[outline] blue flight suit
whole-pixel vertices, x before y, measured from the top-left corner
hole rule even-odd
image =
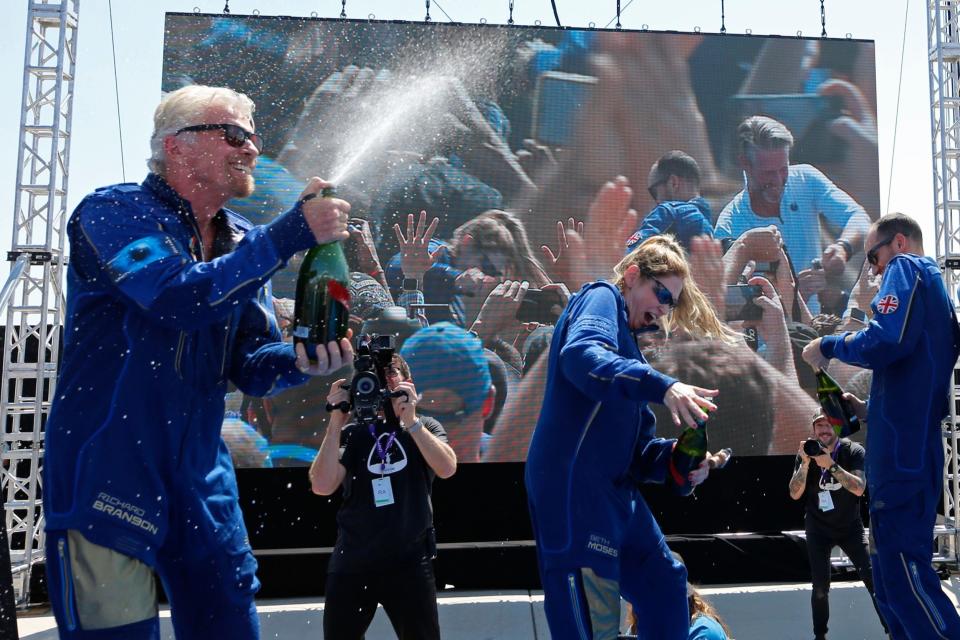
[[[142,184],[121,184],[99,189],[81,201],[67,224],[71,250],[63,356],[46,432],[43,499],[46,524],[49,589],[62,638],[153,638],[158,632],[156,617],[112,632],[81,630],[73,597],[66,529],[78,530],[88,541],[142,561],[160,576],[170,601],[177,638],[256,638],[258,625],[253,597],[260,584],[238,501],[236,480],[230,456],[220,435],[228,381],[248,395],[263,396],[308,380],[296,367],[292,345],[282,343],[267,290],[268,279],[296,252],[315,244],[299,204],[266,226],[254,227],[225,208],[215,215],[215,259],[203,261],[200,233],[190,207],[162,178],[151,173]]]
[[[698,196],[687,201],[663,201],[645,216],[636,232],[630,236],[626,242],[627,254],[651,236],[667,234],[673,235],[686,251],[690,252],[690,245],[693,238],[704,235],[713,238],[714,232],[710,222],[712,215],[709,205],[704,198]]]
[[[646,403],[663,401],[665,393],[676,380],[654,370],[644,358],[629,327],[624,297],[615,286],[604,281],[588,284],[572,298],[557,323],[550,351],[544,402],[529,448],[525,476],[545,598],[545,611],[553,639],[617,638],[620,593],[633,605],[643,632],[663,640],[686,640],[689,627],[685,568],[672,557],[655,519],[637,489],[638,482],[667,482],[674,440],[655,438],[655,418]]]
[[[960,617],[943,591],[932,565],[932,540],[937,508],[942,496],[944,459],[940,422],[948,415],[949,386],[960,349],[960,333],[953,306],[936,263],[930,258],[900,253],[886,265],[880,289],[872,302],[873,318],[865,330],[822,338],[822,355],[874,370],[868,408],[865,474],[870,498],[872,561],[877,603],[894,639],[922,639],[955,640],[960,638]]]

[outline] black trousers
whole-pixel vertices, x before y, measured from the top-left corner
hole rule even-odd
[[[871,596],[875,608],[885,631],[886,627],[874,596],[874,588],[866,534],[862,524],[857,523],[847,532],[836,534],[830,534],[808,526],[806,530],[806,539],[813,589],[811,600],[813,619],[813,629],[816,637],[826,636],[828,628],[829,608],[828,597],[831,579],[831,553],[834,546],[839,546],[853,564]]]
[[[375,614],[378,603],[382,605],[397,635],[399,640],[440,640],[436,592],[436,586],[432,563],[429,559],[423,559],[418,565],[400,570],[380,572],[350,573],[329,573],[327,577],[323,624],[325,640],[362,640]]]

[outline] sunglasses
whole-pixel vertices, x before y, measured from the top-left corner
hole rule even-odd
[[[878,266],[878,259],[877,252],[881,247],[886,246],[892,243],[895,237],[892,237],[877,243],[869,249],[866,255],[867,260],[870,265],[874,266]]]
[[[263,141],[262,135],[248,131],[242,127],[234,124],[224,123],[218,124],[201,124],[184,127],[178,130],[175,135],[185,132],[199,132],[204,131],[219,130],[223,132],[225,141],[231,146],[239,148],[244,146],[248,139],[252,142],[258,153],[262,151]]]
[[[651,277],[654,283],[653,288],[654,293],[659,303],[666,305],[672,310],[676,307],[676,302],[673,295],[665,285],[656,278]]]

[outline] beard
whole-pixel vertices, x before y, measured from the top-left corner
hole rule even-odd
[[[230,196],[233,198],[246,198],[253,194],[255,190],[255,181],[252,174],[242,174],[234,177],[231,183],[232,187]]]
[[[253,194],[255,189],[255,183],[252,173],[245,173],[229,165],[225,167],[208,164],[204,166],[194,167],[189,176],[190,180],[200,192],[215,192],[226,200],[237,198],[246,198]]]

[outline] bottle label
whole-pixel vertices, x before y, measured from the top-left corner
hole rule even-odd
[[[328,295],[334,300],[342,304],[346,309],[350,309],[350,292],[345,286],[338,281],[331,278],[327,284]]]

